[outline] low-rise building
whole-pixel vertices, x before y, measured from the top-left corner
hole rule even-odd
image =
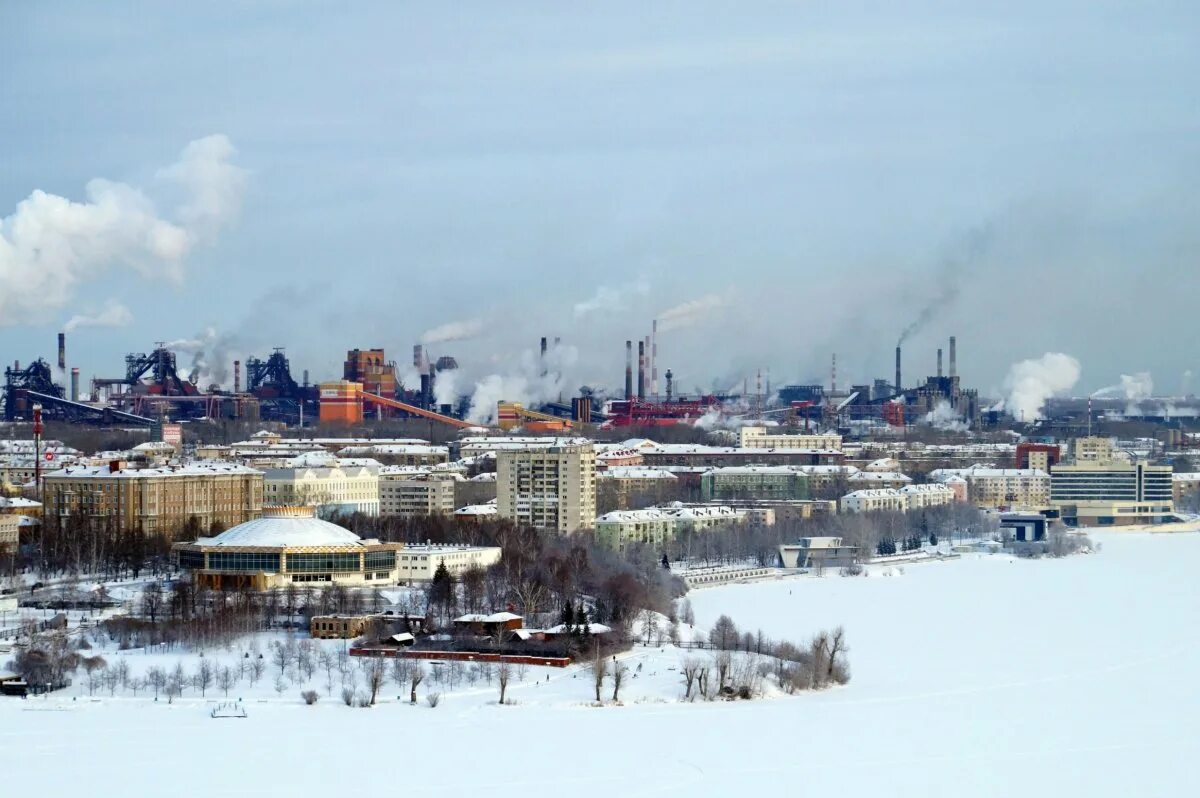
[[[867,489],[854,491],[842,497],[839,502],[839,511],[845,513],[854,513],[888,511],[905,512],[908,508],[907,497],[897,489],[887,488]]]
[[[359,513],[378,516],[380,510],[379,469],[365,466],[308,466],[298,465],[293,467],[268,469],[264,475],[264,500],[266,504],[293,506],[300,505],[316,507],[321,513],[330,515]]]
[[[955,495],[953,490],[945,485],[935,484],[923,484],[907,485],[897,490],[906,497],[907,510],[911,511],[949,505],[955,501]]]
[[[842,537],[822,536],[801,538],[796,544],[784,544],[779,547],[779,554],[782,567],[790,569],[813,569],[818,570],[828,567],[846,567],[854,565],[858,560],[858,547],[844,545]]]
[[[443,474],[396,472],[385,467],[379,474],[379,512],[380,516],[413,517],[439,514],[450,515],[455,509],[455,495],[456,475]]]
[[[658,546],[686,531],[703,531],[717,527],[746,521],[748,511],[723,505],[673,503],[667,506],[609,513],[596,519],[595,530],[597,541],[610,548],[619,549],[632,542]]]
[[[842,436],[836,433],[791,433],[776,429],[769,429],[764,426],[744,426],[739,429],[739,446],[746,448],[783,449],[811,449],[842,450]]]
[[[596,476],[597,510],[600,514],[620,510],[637,509],[679,499],[679,480],[676,475],[665,469],[640,466],[611,466],[602,472],[598,471]]]
[[[1051,477],[1043,470],[1031,468],[1027,469],[997,468],[979,465],[961,469],[938,469],[930,472],[930,479],[945,484],[952,478],[961,478],[967,484],[967,501],[979,507],[989,509],[1034,509],[1049,506]]]
[[[428,582],[432,580],[439,566],[444,564],[451,575],[457,578],[465,571],[471,569],[485,570],[501,560],[501,547],[488,546],[427,545],[406,546],[398,558],[398,578],[404,582]]]
[[[852,490],[871,489],[898,489],[912,483],[912,479],[903,473],[894,472],[868,471],[864,470],[847,478],[847,482]]]

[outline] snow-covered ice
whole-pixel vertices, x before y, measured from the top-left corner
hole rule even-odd
[[[526,682],[509,689],[516,706],[495,706],[495,687],[461,688],[435,709],[396,702],[395,687],[384,688],[387,701],[372,709],[350,709],[331,698],[306,708],[291,691],[280,699],[261,682],[244,719],[209,719],[207,703],[189,697],[170,706],[137,698],[0,700],[0,780],[4,793],[105,796],[149,791],[212,796],[262,794],[317,795],[376,789],[416,796],[459,795],[473,790],[499,796],[559,793],[583,796],[731,795],[767,789],[846,796],[1185,795],[1197,789],[1193,761],[1200,748],[1200,649],[1195,620],[1200,612],[1200,535],[1133,534],[1096,534],[1101,552],[1062,560],[1017,561],[1001,556],[968,556],[959,561],[905,566],[891,577],[794,579],[710,588],[690,594],[700,626],[729,613],[741,627],[796,639],[841,623],[847,630],[853,679],[845,688],[752,702],[681,704],[671,652],[639,650],[630,661],[645,663],[621,707],[590,708],[588,675],[574,671],[531,670]]]

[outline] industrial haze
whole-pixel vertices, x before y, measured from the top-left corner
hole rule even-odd
[[[126,18],[81,2],[68,9],[9,3],[0,12],[6,159],[0,178],[0,341],[9,361],[47,355],[55,331],[72,329],[72,360],[87,377],[115,371],[118,354],[170,341],[182,363],[227,386],[231,362],[281,346],[317,380],[338,377],[347,347],[384,346],[398,359],[417,340],[456,356],[463,369],[443,390],[512,399],[539,391],[538,336],[561,336],[552,356],[568,395],[584,383],[619,390],[626,339],[639,340],[659,318],[660,371],[671,366],[683,391],[730,389],[764,370],[776,384],[827,382],[833,352],[845,385],[890,373],[894,341],[905,340],[907,384],[935,373],[934,352],[952,332],[960,338],[962,379],[986,396],[1033,408],[1055,391],[1130,396],[1185,393],[1194,357],[1168,341],[1190,338],[1197,244],[1197,18],[1188,5],[1021,2],[854,7],[839,4],[771,5],[751,13],[721,4],[610,4],[592,12],[529,6],[404,8],[382,3],[350,15],[335,7],[143,8]]]

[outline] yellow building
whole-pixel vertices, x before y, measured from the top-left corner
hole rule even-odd
[[[379,470],[364,466],[319,465],[301,466],[269,469],[264,472],[264,499],[266,503],[276,505],[301,505],[312,506],[331,514],[363,513],[369,515],[379,515]]]
[[[743,426],[739,433],[739,445],[744,448],[781,449],[838,450],[842,449],[842,436],[835,433],[809,434],[791,434],[780,432],[769,432],[766,426]]]
[[[186,466],[128,469],[116,464],[105,466],[68,467],[43,476],[43,517],[46,522],[68,523],[72,519],[95,523],[113,523],[117,531],[139,530],[146,534],[174,534],[193,517],[205,530],[215,522],[225,528],[257,518],[263,511],[263,474],[258,471],[229,463],[194,463]]]
[[[379,515],[384,516],[411,517],[440,514],[449,515],[455,511],[455,489],[459,476],[451,474],[434,474],[392,470],[385,468],[379,475]]]
[[[20,516],[14,515],[0,514],[0,554],[8,554],[14,552],[18,546],[19,536]]]

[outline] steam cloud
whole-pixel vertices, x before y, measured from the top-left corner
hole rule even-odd
[[[92,314],[78,314],[71,317],[63,327],[63,332],[71,332],[77,329],[87,327],[99,327],[114,328],[128,326],[133,322],[134,318],[130,310],[124,305],[111,300],[100,312]]]
[[[614,312],[622,310],[633,296],[647,294],[649,290],[648,283],[640,279],[632,284],[615,288],[604,286],[599,287],[594,295],[585,301],[577,303],[573,306],[574,318],[579,319],[598,312]]]
[[[664,311],[657,315],[660,331],[669,331],[691,326],[703,320],[706,315],[724,307],[726,300],[717,294],[711,294],[681,304]]]
[[[969,430],[969,424],[951,406],[948,401],[938,401],[932,410],[924,416],[923,423],[939,430],[954,432],[965,432]]]
[[[180,376],[185,376],[202,388],[214,383],[225,387],[230,380],[230,369],[232,360],[240,358],[234,353],[237,345],[235,337],[220,333],[215,328],[209,327],[192,339],[180,339],[166,343],[164,347],[179,354],[190,354],[192,358],[189,372]]]
[[[923,329],[941,312],[953,304],[960,294],[962,281],[966,273],[974,263],[978,261],[991,244],[992,236],[990,227],[984,227],[969,232],[955,250],[945,256],[933,280],[934,295],[915,317],[902,331],[896,346],[902,346],[910,337]]]
[[[134,185],[97,178],[87,182],[82,203],[36,189],[18,204],[14,213],[0,221],[0,326],[40,321],[47,309],[60,309],[70,301],[79,285],[99,278],[111,264],[129,267],[144,277],[180,281],[186,258],[196,245],[209,239],[238,212],[245,172],[229,162],[235,150],[225,135],[214,135],[188,143],[177,162],[155,174],[162,191],[180,196],[169,219],[162,216],[149,196]]]
[[[420,342],[424,345],[428,345],[465,340],[478,336],[486,327],[482,319],[471,319],[467,320],[450,322],[431,329],[421,335]]]
[[[1121,374],[1119,383],[1099,389],[1092,394],[1092,398],[1124,398],[1127,403],[1125,411],[1125,416],[1139,415],[1140,405],[1151,397],[1153,393],[1153,380],[1149,372],[1139,372],[1132,375]]]
[[[469,421],[479,424],[494,422],[498,401],[515,401],[529,408],[548,401],[556,401],[567,383],[568,376],[578,360],[578,351],[574,346],[560,345],[551,345],[548,350],[544,361],[531,350],[524,351],[517,366],[510,373],[488,375],[476,381],[470,400]]]
[[[1079,361],[1069,355],[1061,353],[1046,353],[1040,358],[1021,361],[1011,367],[1005,380],[1005,385],[1009,392],[1005,404],[1005,409],[1014,418],[1026,421],[1033,421],[1043,417],[1042,412],[1047,399],[1056,394],[1067,391],[1074,387],[1080,378],[1081,368]]]

